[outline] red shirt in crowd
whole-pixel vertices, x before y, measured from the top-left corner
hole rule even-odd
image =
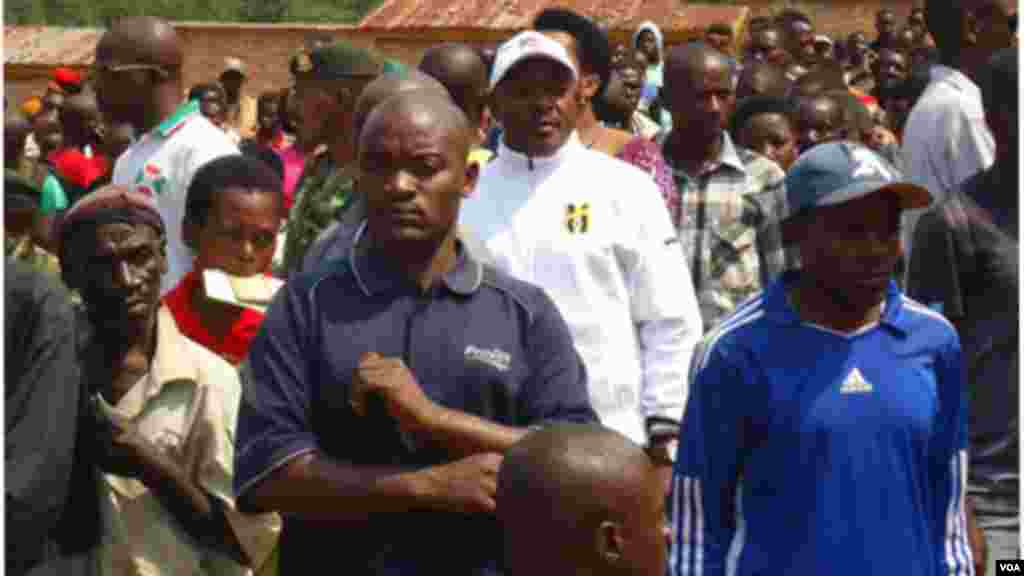
[[[87,153],[77,148],[66,147],[53,152],[48,156],[48,160],[55,170],[64,180],[82,188],[87,189],[98,179],[108,174],[111,169],[110,161],[104,155]]]
[[[248,351],[251,342],[258,332],[264,318],[264,314],[248,308],[243,309],[240,315],[232,325],[227,335],[221,338],[214,336],[204,325],[197,310],[192,306],[192,297],[196,290],[203,290],[201,279],[197,271],[190,271],[175,288],[164,297],[164,302],[174,317],[180,331],[188,338],[219,355],[235,366],[241,363]]]

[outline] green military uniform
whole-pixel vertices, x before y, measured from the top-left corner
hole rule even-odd
[[[285,227],[284,255],[278,275],[286,276],[300,269],[306,251],[323,230],[335,222],[350,204],[354,185],[351,167],[338,165],[325,152],[309,159],[296,188],[294,204]],[[291,68],[299,85],[304,81],[352,83],[357,86],[369,82],[384,70],[384,61],[372,52],[340,42],[335,44],[320,47],[307,54],[302,53],[293,59]],[[352,108],[358,92],[354,90]]]
[[[286,228],[284,255],[282,266],[284,275],[299,270],[305,253],[321,232],[338,219],[351,204],[354,181],[351,175],[351,170],[344,168],[338,169],[325,152],[308,164],[296,188],[296,195]]]

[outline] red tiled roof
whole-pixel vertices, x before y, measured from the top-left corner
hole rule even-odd
[[[3,54],[5,64],[60,66],[86,66],[92,64],[96,44],[104,30],[92,28],[70,28],[35,26],[4,26]]]
[[[435,29],[466,30],[515,31],[528,28],[533,17],[543,9],[552,6],[565,6],[594,19],[611,30],[633,30],[646,19],[658,22],[665,32],[703,28],[715,22],[733,23],[742,18],[748,10],[744,6],[687,4],[680,0],[568,0],[555,4],[547,0],[386,0],[383,4],[364,18],[357,28],[362,31],[385,31],[404,32]]]
[[[35,26],[4,26],[3,54],[5,64],[52,66],[87,66],[92,64],[96,44],[104,30],[96,28],[78,28]],[[354,26],[341,24],[328,25],[309,23],[242,23],[220,22],[173,22],[174,27],[180,31],[229,30],[263,30],[272,29],[292,31],[307,31],[346,32],[353,30]]]

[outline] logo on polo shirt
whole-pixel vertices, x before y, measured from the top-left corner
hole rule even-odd
[[[865,380],[861,372],[855,367],[847,376],[840,389],[840,394],[860,394],[872,392],[873,388],[871,384]]]
[[[465,348],[465,359],[471,360],[489,365],[501,372],[505,372],[509,370],[511,362],[511,357],[508,353],[498,349],[494,349],[486,350],[470,345]]]
[[[583,203],[579,205],[573,204],[568,204],[566,210],[566,220],[565,224],[567,229],[570,234],[584,234],[588,232],[590,223],[590,208],[588,203]]]

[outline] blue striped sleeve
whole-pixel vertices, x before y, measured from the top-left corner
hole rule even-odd
[[[960,346],[954,335],[952,341],[939,355],[936,363],[937,381],[940,398],[940,419],[932,462],[936,500],[934,504],[932,517],[936,523],[934,533],[939,537],[936,547],[938,567],[937,573],[953,576],[975,576],[974,563],[968,541],[964,505],[967,470],[967,400],[962,369]]]
[[[694,357],[695,367],[691,392],[680,433],[679,452],[674,473],[672,497],[673,544],[669,560],[671,576],[687,576],[695,574],[718,576],[725,575],[729,552],[737,533],[735,505],[742,439],[742,408],[740,403],[746,395],[735,391],[742,386],[743,377],[741,369],[731,363],[723,353],[713,345],[709,351]]]

